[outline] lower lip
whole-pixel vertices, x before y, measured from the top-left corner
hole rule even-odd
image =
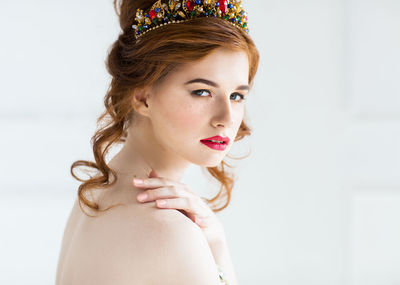
[[[207,146],[213,149],[222,151],[226,149],[227,145],[227,143],[217,143],[209,141],[202,141],[200,142]]]

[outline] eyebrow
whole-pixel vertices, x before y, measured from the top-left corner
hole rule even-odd
[[[185,85],[200,82],[198,83],[203,83],[214,87],[219,88],[219,85],[216,83],[212,81],[205,79],[201,78],[198,78],[191,80],[185,83]],[[236,90],[249,90],[249,86],[247,85],[241,85],[237,87]]]

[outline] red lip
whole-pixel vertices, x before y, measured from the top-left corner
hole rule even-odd
[[[224,151],[227,147],[227,145],[224,141],[224,143],[217,143],[205,140],[202,140],[201,142],[208,147],[212,149],[220,151]]]
[[[229,138],[227,137],[215,136],[205,139],[201,140],[202,143],[212,149],[222,151],[226,149],[229,143]],[[209,140],[223,141],[222,142],[224,143],[213,142]]]
[[[223,141],[225,145],[226,144],[229,144],[230,139],[227,137],[216,136],[208,138],[201,140],[201,141],[212,140]]]

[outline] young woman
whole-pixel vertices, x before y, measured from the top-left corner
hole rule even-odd
[[[99,127],[92,139],[95,162],[77,161],[71,167],[71,174],[82,183],[65,229],[59,260],[56,281],[56,285],[89,284],[175,284],[238,284],[231,259],[223,227],[215,214],[229,204],[234,178],[226,172],[224,159],[235,142],[250,134],[250,129],[245,122],[245,100],[251,88],[258,66],[259,54],[247,31],[247,18],[240,1],[189,1],[171,0],[167,1],[124,0],[114,2],[123,32],[113,45],[108,56],[107,65],[112,81],[104,101],[106,110],[98,119]],[[221,190],[212,200],[199,197],[191,188],[180,181],[185,171],[192,163],[203,167],[221,183]],[[73,169],[84,166],[95,170],[86,180],[75,175]],[[118,143],[122,144],[121,150],[107,163],[106,156],[110,148]]]

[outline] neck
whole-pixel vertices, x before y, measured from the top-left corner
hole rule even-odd
[[[128,136],[121,150],[108,163],[111,168],[116,171],[118,176],[125,176],[143,178],[148,178],[152,169],[156,171],[157,175],[178,182],[182,179],[184,172],[190,164],[188,161],[180,157],[175,153],[172,153],[159,144],[152,134],[151,130],[152,128],[148,126],[143,126],[142,128],[136,127],[128,131]]]

